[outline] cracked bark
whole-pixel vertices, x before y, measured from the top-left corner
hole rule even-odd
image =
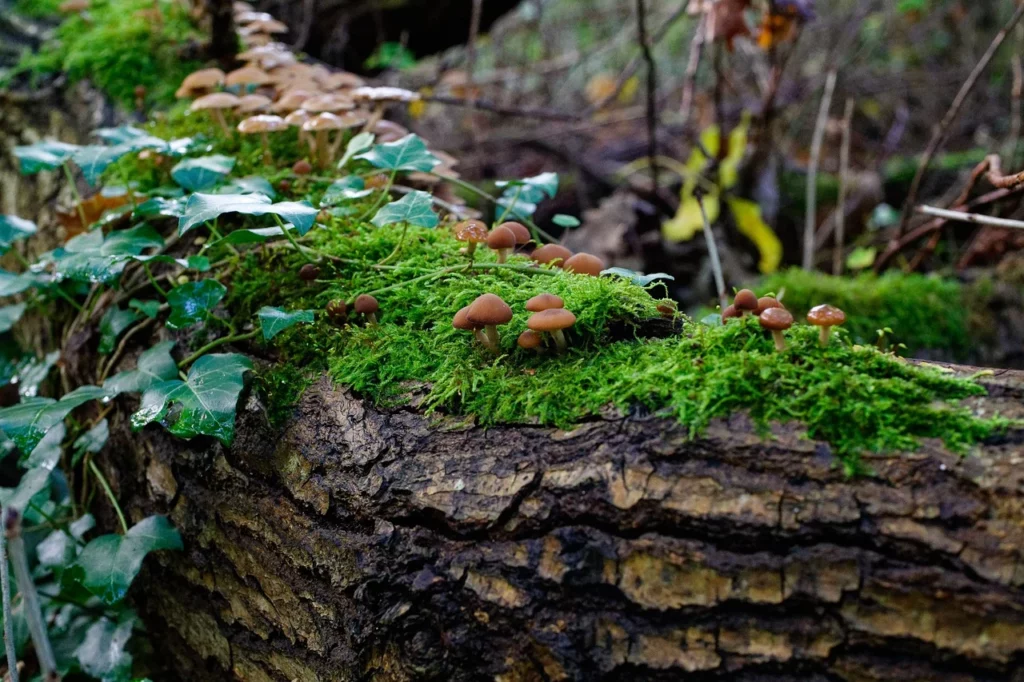
[[[480,429],[425,418],[412,409],[380,411],[324,380],[308,391],[285,430],[269,429],[254,398],[244,404],[237,441],[229,450],[207,441],[177,442],[155,429],[133,438],[123,430],[106,466],[132,516],[167,511],[182,531],[187,550],[149,562],[133,593],[153,637],[172,655],[183,679],[293,680],[661,680],[678,679],[867,680],[1024,680],[1024,469],[1024,431],[1012,431],[962,459],[931,441],[912,455],[872,458],[873,476],[849,481],[835,468],[827,445],[806,440],[797,425],[778,425],[769,441],[757,437],[743,415],[717,423],[695,441],[674,423],[659,418],[595,420],[569,432],[524,425]],[[972,401],[975,408],[1024,417],[1024,374],[1006,372],[988,380],[989,396]]]

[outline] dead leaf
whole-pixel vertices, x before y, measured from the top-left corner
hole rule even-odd
[[[104,196],[101,192],[83,200],[69,212],[57,212],[56,216],[65,231],[65,238],[69,239],[85,231],[107,211],[121,207],[130,202],[127,194],[112,196]],[[82,217],[84,213],[85,225],[82,224]],[[82,210],[78,211],[79,205]]]

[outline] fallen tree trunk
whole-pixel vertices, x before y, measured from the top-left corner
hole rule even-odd
[[[601,418],[568,432],[526,425],[479,428],[425,417],[411,409],[377,410],[324,379],[307,392],[284,431],[269,428],[254,397],[242,409],[239,437],[229,450],[209,442],[182,443],[155,429],[108,450],[107,471],[132,515],[167,510],[185,538],[186,551],[151,562],[133,592],[155,643],[173,656],[182,679],[290,680],[541,680],[692,679],[859,680],[1019,680],[1024,672],[1024,430],[1013,430],[963,459],[930,442],[914,455],[870,458],[873,475],[850,480],[837,469],[827,445],[806,440],[796,425],[779,425],[767,441],[740,415],[691,440],[676,423],[659,418]],[[1024,415],[1024,373],[1005,372],[986,380],[989,391],[974,407],[1018,417]]]

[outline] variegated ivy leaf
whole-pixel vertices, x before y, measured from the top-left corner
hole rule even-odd
[[[313,227],[319,210],[307,202],[287,202],[273,203],[269,197],[259,194],[241,194],[223,195],[195,193],[189,197],[184,213],[179,220],[179,234],[184,234],[202,224],[213,220],[226,213],[238,213],[246,215],[258,215],[275,214],[285,221],[293,224],[300,235],[304,235]]]
[[[441,163],[439,159],[430,153],[424,141],[414,133],[394,142],[375,145],[371,150],[360,155],[355,158],[367,161],[372,165],[383,170],[392,171],[428,172]]]
[[[139,255],[147,248],[158,248],[164,245],[163,238],[146,224],[131,229],[114,231],[105,237],[100,229],[78,235],[70,240],[62,247],[53,252],[55,275],[58,279],[70,279],[74,281],[94,283],[107,283],[119,277],[128,261]]]
[[[346,149],[342,157],[336,167],[343,170],[351,160],[358,154],[372,147],[375,137],[374,133],[362,132],[353,137],[347,144]]]
[[[40,286],[46,282],[44,276],[31,272],[27,272],[18,274],[9,272],[4,270],[0,270],[0,297],[12,296],[25,291],[30,288]]]
[[[176,378],[178,374],[177,365],[170,352],[175,345],[175,341],[166,341],[156,345],[141,354],[138,360],[136,369],[124,371],[109,378],[103,383],[103,388],[110,397],[125,393],[140,393],[144,392],[156,384]]]
[[[272,199],[276,197],[276,193],[272,185],[267,179],[260,176],[246,176],[248,177],[233,179],[221,186],[217,187],[214,193],[219,194],[264,194]]]
[[[520,180],[502,181],[497,182],[496,186],[507,189],[505,194],[510,196],[518,190],[521,198],[529,203],[538,203],[545,198],[554,198],[557,193],[559,184],[559,177],[557,173],[547,172]]]
[[[397,201],[387,204],[378,211],[371,221],[375,225],[379,227],[390,224],[401,223],[427,228],[433,228],[438,225],[439,219],[433,210],[431,197],[428,193],[421,191],[413,191]]]
[[[60,167],[79,147],[75,145],[52,140],[38,142],[31,145],[14,147],[13,153],[19,161],[21,175],[31,175],[44,170],[53,170]]]
[[[37,227],[35,223],[29,220],[12,215],[0,215],[0,254],[6,253],[10,246],[19,240],[27,238],[36,233]]]
[[[259,318],[264,339],[268,341],[283,331],[297,324],[314,322],[314,311],[310,310],[287,311],[277,308],[265,306],[256,313]]]
[[[628,279],[640,286],[645,287],[655,281],[660,280],[665,280],[674,281],[674,277],[665,273],[655,273],[647,275],[626,268],[618,267],[613,267],[601,271],[601,275],[610,274],[620,276]]]
[[[194,192],[208,189],[218,184],[233,169],[236,162],[235,158],[222,155],[212,155],[202,157],[185,159],[170,169],[173,180],[186,189]]]
[[[561,227],[569,229],[579,227],[581,223],[579,219],[573,216],[562,214],[556,214],[552,219],[553,223]]]
[[[105,397],[107,393],[102,389],[92,386],[84,386],[68,394],[60,400],[38,397],[26,399],[17,405],[0,409],[0,429],[10,440],[14,442],[22,453],[31,453],[42,440],[49,430],[61,422],[73,410],[88,401]]]
[[[196,282],[190,282],[180,285],[169,292],[166,298],[172,312],[167,321],[167,327],[173,330],[185,328],[205,320],[213,308],[223,299],[227,291],[226,287],[215,279],[206,279]]]
[[[348,176],[332,183],[326,190],[320,203],[320,207],[324,208],[336,206],[344,202],[350,201],[372,195],[374,190],[365,188],[365,183],[363,179],[357,176]]]
[[[19,303],[8,306],[0,307],[0,333],[5,333],[11,329],[22,317],[27,307],[25,303]]]

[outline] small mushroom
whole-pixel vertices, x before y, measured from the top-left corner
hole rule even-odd
[[[556,244],[546,244],[534,250],[530,257],[536,262],[542,264],[553,264],[560,267],[573,255],[569,249],[563,246]]]
[[[366,118],[361,112],[355,111],[351,111],[338,116],[340,125],[349,129],[360,127],[365,123]],[[343,141],[345,137],[343,133],[339,133],[330,147],[330,157],[332,161],[337,158]]]
[[[239,98],[232,94],[224,92],[217,92],[196,99],[190,106],[188,110],[192,112],[199,111],[209,111],[213,117],[228,137],[232,137],[233,133],[224,116],[224,111],[233,109],[237,106]]]
[[[550,309],[559,309],[564,308],[564,302],[562,298],[556,295],[548,293],[542,293],[528,300],[525,305],[526,310],[530,312],[539,312]]]
[[[269,143],[269,133],[285,130],[289,127],[283,118],[275,115],[255,115],[243,120],[238,124],[237,129],[243,135],[259,133],[263,150],[263,161],[264,165],[270,165],[273,161]]]
[[[320,274],[320,268],[316,265],[312,263],[305,263],[300,269],[298,275],[300,280],[307,283],[307,285],[312,284],[312,282],[318,278]]]
[[[370,87],[364,86],[353,89],[350,94],[356,102],[367,103],[372,103],[374,107],[371,116],[364,129],[367,131],[372,130],[383,117],[386,106],[390,103],[409,103],[420,100],[420,95],[415,92],[395,87]]]
[[[528,329],[521,333],[517,340],[517,345],[522,348],[528,350],[534,350],[539,353],[543,351],[543,338],[541,334],[531,329]]]
[[[513,316],[512,310],[501,298],[494,294],[486,293],[477,298],[469,307],[467,318],[472,324],[483,325],[486,339],[486,345],[495,353],[499,353],[499,339],[496,326],[509,323]]]
[[[766,296],[758,299],[758,303],[757,307],[753,312],[753,314],[759,316],[761,313],[770,308],[784,308],[785,306],[774,297]]]
[[[331,321],[337,323],[343,321],[347,314],[347,303],[341,299],[334,299],[329,302],[326,307],[326,312]]]
[[[366,294],[361,294],[355,299],[354,309],[355,313],[365,315],[370,326],[375,327],[377,326],[376,314],[380,308],[378,302],[373,296]]]
[[[307,143],[312,151],[313,148],[312,138],[308,136],[303,127],[305,123],[311,119],[309,113],[301,109],[297,109],[283,118],[289,126],[298,128],[298,138],[300,144]]]
[[[486,241],[488,247],[497,252],[498,260],[499,263],[505,263],[509,254],[516,245],[516,238],[514,233],[505,227],[499,226],[490,232]]]
[[[576,318],[574,314],[563,308],[550,308],[533,314],[527,321],[528,328],[537,332],[547,332],[551,334],[560,352],[564,351],[567,346],[563,331],[575,324]]]
[[[381,143],[394,142],[401,139],[409,134],[409,130],[397,123],[386,119],[382,119],[375,124],[370,132],[375,134],[377,142]]]
[[[830,331],[833,326],[838,326],[844,324],[846,320],[846,314],[840,309],[830,305],[819,305],[812,308],[807,315],[807,320],[809,324],[820,327],[819,342],[822,347],[827,347],[830,337]]]
[[[225,79],[225,74],[221,69],[215,68],[208,68],[199,70],[188,75],[182,82],[175,94],[176,98],[181,99],[194,97],[198,95],[208,94],[223,84]]]
[[[458,311],[453,319],[453,325],[454,329],[472,331],[476,339],[484,345],[488,344],[487,337],[482,333],[483,325],[479,325],[472,322],[468,319],[468,312],[471,306],[465,306]]]
[[[271,80],[268,74],[260,68],[253,66],[246,66],[227,73],[224,81],[226,86],[231,87],[247,88],[251,86],[256,87],[268,84]]]
[[[334,93],[328,93],[315,96],[305,100],[302,104],[302,108],[311,113],[339,113],[355,109],[355,102],[350,98],[340,94]]]
[[[734,300],[734,305],[742,318],[748,312],[754,312],[758,307],[758,298],[754,292],[748,289],[743,289],[736,293]]]
[[[578,274],[598,277],[606,266],[605,262],[598,257],[591,254],[581,252],[572,256],[565,261],[562,266],[565,271]]]
[[[516,246],[519,247],[526,245],[532,240],[532,236],[528,228],[519,222],[513,221],[507,221],[498,226],[506,228],[512,231],[516,238]]]
[[[315,132],[314,150],[321,168],[327,167],[331,160],[331,146],[329,140],[329,131],[343,130],[347,127],[340,117],[327,111],[307,120],[301,127],[305,132]]]
[[[293,164],[292,169],[293,173],[300,176],[309,175],[312,171],[312,166],[306,159],[300,159]]]
[[[487,242],[488,232],[486,225],[481,221],[473,219],[458,222],[454,227],[454,236],[456,240],[468,243],[464,250],[467,255],[472,258],[478,244]]]
[[[721,315],[721,319],[724,325],[729,319],[737,318],[741,317],[741,313],[737,309],[734,304],[731,304],[722,311]]]
[[[239,98],[239,102],[235,109],[238,114],[249,114],[261,112],[267,110],[271,104],[271,99],[263,95],[255,94],[249,94]]]
[[[663,319],[674,319],[678,312],[678,306],[674,301],[664,300],[657,304],[656,309]]]
[[[791,327],[794,321],[793,315],[783,308],[769,308],[759,315],[758,319],[762,328],[769,330],[772,334],[775,345],[777,351],[782,351],[786,348],[783,332]]]

